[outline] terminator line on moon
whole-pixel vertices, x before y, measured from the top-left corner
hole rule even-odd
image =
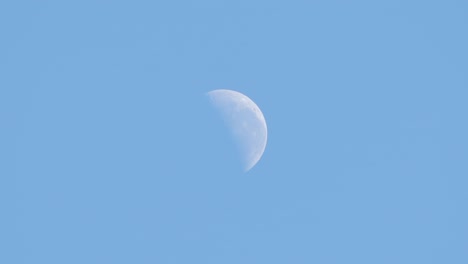
[[[207,93],[211,102],[222,115],[223,118],[230,129],[239,148],[240,154],[242,159],[244,172],[248,171],[256,165],[263,155],[267,142],[267,126],[263,114],[257,105],[248,97],[240,92],[224,89],[218,89]]]

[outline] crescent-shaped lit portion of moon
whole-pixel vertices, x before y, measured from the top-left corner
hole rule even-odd
[[[257,105],[248,97],[243,94],[236,91],[224,89],[218,89],[207,93],[213,105],[221,112],[224,119],[225,120],[238,144],[243,161],[244,171],[246,172],[256,165],[261,158],[265,150],[267,142],[267,125],[263,114]]]

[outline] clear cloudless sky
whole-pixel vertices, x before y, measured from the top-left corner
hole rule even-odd
[[[468,2],[460,0],[434,1],[341,1],[264,1],[260,0],[216,1],[22,1],[0,1],[0,263],[11,264],[137,263],[180,264],[184,263],[249,264],[267,263],[382,264],[468,264]],[[252,98],[261,108],[269,125],[268,144],[262,160],[249,172],[243,173],[230,135],[204,93],[222,88],[237,90]]]

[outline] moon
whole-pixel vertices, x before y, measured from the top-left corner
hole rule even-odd
[[[267,142],[267,125],[263,114],[258,106],[248,97],[240,92],[224,89],[219,89],[208,92],[207,94],[211,102],[222,115],[225,122],[229,128],[237,144],[242,160],[244,172],[247,172],[255,166],[261,158],[265,150]]]

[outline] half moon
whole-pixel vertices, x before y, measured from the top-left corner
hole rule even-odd
[[[256,165],[263,155],[267,142],[267,125],[264,116],[260,109],[250,98],[243,94],[236,91],[224,89],[218,89],[207,93],[212,104],[218,109],[233,135],[239,149],[242,160],[244,172],[248,171]]]

